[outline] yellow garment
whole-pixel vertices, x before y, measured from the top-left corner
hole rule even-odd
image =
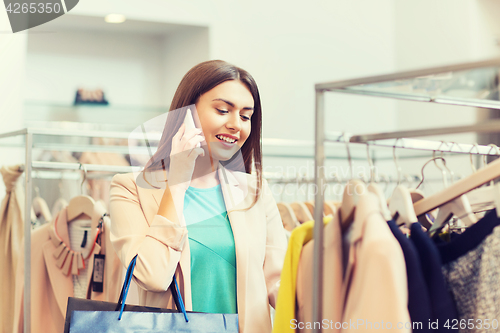
[[[314,221],[309,221],[302,224],[293,230],[290,237],[284,263],[281,274],[280,287],[278,296],[274,324],[273,329],[273,333],[295,332],[291,324],[291,320],[296,318],[296,287],[297,271],[302,247],[313,238],[313,233]],[[324,225],[332,220],[332,216],[328,216],[323,219]]]

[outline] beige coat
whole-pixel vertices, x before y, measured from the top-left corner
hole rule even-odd
[[[325,228],[325,242],[323,302],[323,318],[328,320],[328,329],[323,329],[324,332],[361,332],[387,330],[387,326],[369,326],[368,321],[374,325],[386,325],[390,321],[393,332],[412,332],[411,328],[397,329],[398,323],[411,323],[407,307],[408,301],[408,291],[405,261],[401,248],[381,215],[377,196],[365,192],[356,207],[354,222],[344,235],[341,235],[338,215]],[[297,320],[312,321],[312,248],[307,244],[301,257],[297,288],[299,314]],[[335,329],[335,321],[343,324],[342,329]]]
[[[0,169],[6,188],[6,194],[1,203],[0,210],[0,293],[1,297],[0,304],[0,333],[12,332],[13,325],[15,286],[16,282],[15,277],[17,266],[23,264],[20,258],[23,247],[24,221],[24,197],[23,192],[18,180],[22,173],[18,165],[3,167]]]
[[[67,276],[56,265],[57,259],[53,256],[60,240],[55,236],[54,221],[57,217],[57,233],[66,244],[70,244],[68,232],[68,225],[66,219],[66,207],[51,222],[40,227],[32,232],[31,241],[31,333],[58,333],[63,332],[67,306],[68,297],[73,297],[73,279],[71,273]],[[105,217],[101,246],[96,244],[93,252],[88,261],[89,265],[93,264],[94,255],[100,252],[105,255],[104,289],[103,293],[90,292],[91,299],[96,300],[117,302],[120,294],[123,277],[123,268],[110,242],[109,231],[109,218]],[[14,332],[23,332],[23,300],[24,286],[21,282],[16,288],[16,300],[14,324]],[[91,224],[92,230],[96,229],[98,222],[105,210],[101,203],[96,202]],[[23,281],[24,271],[24,266],[20,265],[17,272],[17,281]],[[91,279],[92,269],[87,270],[87,289],[91,290]],[[95,231],[88,239],[94,240]]]
[[[192,310],[190,268],[190,251],[186,227],[180,227],[157,213],[164,189],[147,189],[137,185],[133,174],[121,174],[112,179],[110,207],[112,222],[112,242],[123,264],[126,265],[138,254],[134,277],[140,288],[139,297],[141,304],[155,307],[172,308],[171,294],[168,289],[175,271],[187,310]],[[285,233],[276,203],[265,180],[263,181],[262,195],[256,205],[247,211],[228,212],[235,242],[237,269],[237,301],[240,332],[247,333],[260,333],[271,332],[271,323],[269,305],[274,306],[279,286],[280,275],[287,247]],[[255,176],[240,172],[233,172],[221,167],[218,172],[225,204],[227,209],[248,207],[254,199],[255,183]]]

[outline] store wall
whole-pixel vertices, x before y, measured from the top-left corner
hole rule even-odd
[[[30,34],[28,42],[27,70],[29,74],[24,88],[26,99],[49,102],[72,104],[77,89],[81,87],[87,89],[103,89],[109,102],[116,105],[144,105],[157,106],[162,104],[164,78],[161,71],[163,67],[162,37],[116,33],[100,33],[80,31],[59,31],[52,33]]]
[[[199,63],[209,59],[209,51],[210,47],[209,32],[208,28],[202,27],[185,28],[180,32],[170,34],[164,37],[162,42],[163,60],[163,71],[157,72],[162,76],[164,80],[161,97],[163,105],[170,105],[173,97],[178,85],[185,74],[190,68]]]
[[[397,71],[409,70],[462,63],[487,59],[500,55],[500,49],[494,43],[495,29],[500,32],[500,26],[498,22],[499,4],[495,1],[447,0],[438,1],[424,0],[418,2],[406,1],[394,1],[395,17],[395,67]],[[396,105],[396,116],[397,128],[402,130],[452,126],[472,124],[477,121],[477,109],[468,107],[451,106],[428,103],[398,101]],[[454,155],[446,160],[449,168],[457,174],[467,175],[472,172],[468,155],[458,156]],[[476,134],[472,133],[423,138],[431,140],[439,140],[473,143],[477,141]],[[427,159],[402,161],[403,172],[420,174],[420,169]],[[432,164],[426,168],[425,173],[429,178],[441,179],[441,171]],[[381,168],[387,169],[392,167],[395,172],[394,163],[389,163],[389,168],[382,164]],[[444,143],[443,148],[448,146]]]
[[[22,128],[23,116],[22,109],[25,66],[25,59],[27,39],[27,35],[23,33],[16,34],[6,33],[11,30],[6,11],[0,10],[0,120],[0,133],[8,132]],[[24,163],[24,150],[17,148],[6,148],[2,147],[0,151],[0,166]],[[9,139],[0,139],[0,144],[4,144],[9,142],[22,143],[19,136],[13,140]],[[5,191],[4,182],[0,180],[0,199],[4,196]]]
[[[131,18],[190,24],[208,24],[210,32],[210,59],[224,59],[248,70],[255,78],[260,88],[264,109],[264,137],[288,138],[292,135],[299,139],[314,139],[314,83],[392,71],[394,67],[392,1],[385,1],[332,2],[319,1],[303,2],[256,1],[250,3],[229,1],[208,1],[200,0],[187,2],[161,1],[148,2],[149,7],[137,8],[136,2],[131,0],[107,1],[88,0],[76,6],[74,14],[102,15],[112,12],[122,13]],[[359,124],[354,125],[352,120],[358,117],[347,110],[329,120],[335,130],[359,130]],[[382,128],[392,127],[392,121],[377,121]],[[391,109],[387,115],[384,119],[393,119]],[[368,108],[369,104],[361,103],[361,109]]]
[[[265,138],[314,140],[314,83],[332,81],[484,58],[498,51],[488,43],[488,34],[498,26],[494,13],[498,6],[494,1],[451,0],[414,2],[390,0],[381,0],[289,2],[256,0],[250,3],[221,0],[193,0],[189,2],[154,0],[140,6],[133,0],[88,0],[80,2],[69,15],[103,16],[109,13],[122,13],[130,19],[189,25],[208,28],[163,40],[125,35],[117,38],[116,47],[106,50],[110,36],[82,32],[59,34],[64,43],[55,43],[53,36],[29,35],[28,71],[34,74],[23,87],[30,98],[70,99],[77,84],[75,77],[81,77],[80,82],[100,74],[99,67],[106,66],[113,73],[103,77],[110,100],[126,103],[168,103],[182,74],[195,63],[207,59],[225,59],[248,70],[258,82],[264,109],[263,134]],[[463,108],[432,106],[365,97],[326,94],[326,128],[331,131],[344,131],[359,133],[426,127],[431,123],[440,126],[474,121],[475,111]],[[57,65],[66,71],[59,74],[62,83],[50,81],[50,69]],[[47,53],[56,49],[68,56],[63,59],[54,58],[46,62]],[[124,67],[137,74],[138,80],[126,80],[120,73]],[[80,36],[84,42],[72,51],[63,48],[72,49],[70,36]],[[83,72],[80,64],[97,64],[96,68]],[[290,159],[288,165],[304,165],[304,160]],[[99,57],[92,47],[105,51],[107,56]],[[284,163],[268,159],[265,163],[271,166]],[[169,54],[171,48],[185,52]],[[334,161],[343,166],[346,161]]]

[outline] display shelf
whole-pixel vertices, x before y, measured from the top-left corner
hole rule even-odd
[[[169,106],[116,105],[112,103],[108,105],[88,104],[73,105],[72,103],[33,101],[25,101],[24,108],[26,122],[26,126],[30,127],[36,122],[69,122],[82,123],[111,124],[114,126],[121,126],[126,128],[130,128],[147,121],[169,111]]]

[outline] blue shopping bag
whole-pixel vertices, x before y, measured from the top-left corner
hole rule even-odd
[[[117,333],[150,332],[154,333],[158,332],[187,333],[191,332],[202,333],[219,333],[223,332],[238,333],[238,314],[217,314],[186,311],[179,290],[175,275],[170,287],[177,310],[165,309],[142,306],[132,306],[126,305],[126,299],[133,274],[137,257],[134,258],[129,265],[118,303],[105,302],[74,298],[69,298],[65,326],[65,333],[110,332]]]

